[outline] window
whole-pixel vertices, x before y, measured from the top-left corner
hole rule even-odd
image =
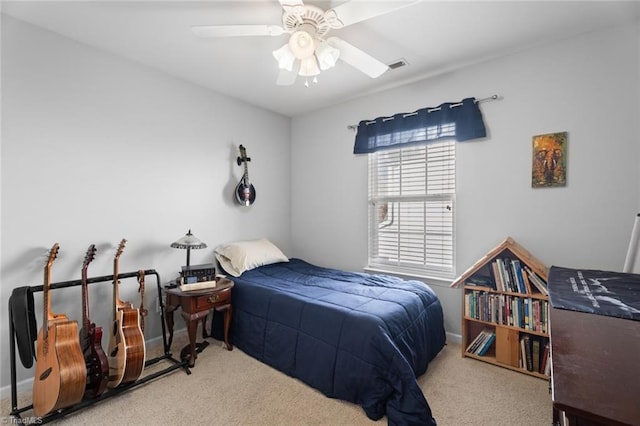
[[[373,120],[361,120],[358,125],[353,154],[369,154],[369,268],[416,275],[451,278],[454,272],[455,143],[486,137],[486,129],[478,103],[484,100],[498,99],[495,95],[489,98],[479,100],[469,97],[457,103],[447,102],[433,108],[422,108],[411,113],[398,113],[388,117],[378,117]]]
[[[453,274],[454,256],[455,149],[455,139],[449,139],[413,146],[379,151],[369,154],[369,267],[443,277],[449,277]],[[425,129],[426,135],[425,139],[429,139],[429,129]]]

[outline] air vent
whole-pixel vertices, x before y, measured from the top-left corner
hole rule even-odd
[[[396,61],[393,62],[387,65],[392,70],[394,70],[408,65],[407,61],[406,60],[401,58]]]

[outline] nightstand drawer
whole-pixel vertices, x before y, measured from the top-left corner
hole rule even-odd
[[[213,294],[200,296],[196,298],[195,303],[195,307],[196,311],[214,308],[216,306],[222,305],[230,302],[231,296],[231,290],[230,288]]]

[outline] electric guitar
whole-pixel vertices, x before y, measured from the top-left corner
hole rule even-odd
[[[59,251],[59,244],[55,243],[49,254],[47,263],[44,269],[43,300],[43,325],[38,334],[37,341],[36,357],[37,361],[33,386],[33,406],[34,414],[40,417],[57,410],[71,406],[81,401],[84,393],[86,382],[86,368],[78,336],[78,322],[70,320],[63,314],[53,314],[51,310],[49,292],[51,267]]]
[[[240,155],[237,159],[237,164],[240,165],[244,162],[244,173],[242,178],[236,187],[235,192],[235,199],[238,204],[245,206],[249,206],[254,203],[256,196],[256,191],[253,185],[249,182],[248,169],[247,163],[252,160],[246,156],[246,151],[242,144],[239,147]]]
[[[122,301],[119,296],[118,264],[119,258],[123,251],[127,239],[122,239],[114,259],[113,306],[113,324],[111,332],[108,352],[109,366],[109,379],[108,386],[115,389],[118,385],[136,381],[142,374],[145,362],[146,352],[144,337],[140,327],[139,311],[133,307],[131,303]]]
[[[107,386],[109,374],[109,366],[107,357],[101,345],[103,332],[101,327],[90,321],[89,316],[89,299],[88,294],[87,271],[89,263],[94,259],[96,251],[95,245],[91,244],[86,253],[82,269],[82,296],[83,318],[83,327],[80,333],[80,339],[87,370],[87,381],[84,396],[86,398],[92,398],[100,396],[105,390]]]

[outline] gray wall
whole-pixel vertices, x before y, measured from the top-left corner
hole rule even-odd
[[[96,244],[98,252],[88,271],[90,276],[112,275],[115,250],[122,237],[129,240],[120,259],[120,273],[155,268],[165,282],[176,277],[187,253],[168,246],[190,229],[210,247],[192,251],[191,264],[212,262],[215,245],[233,239],[268,237],[288,254],[290,247],[290,198],[289,183],[290,119],[245,104],[37,28],[2,15],[2,127],[1,198],[2,202],[0,334],[3,388],[9,385],[7,301],[13,287],[41,284],[47,251],[58,241],[61,251],[51,270],[53,282],[80,279],[82,262],[89,244]],[[235,164],[239,144],[244,144],[251,159],[249,175],[256,183],[257,201],[249,210],[233,204],[233,190],[244,170]],[[91,286],[91,317],[98,325],[109,326],[112,304],[110,284]],[[80,287],[52,292],[52,311],[81,321]],[[144,337],[150,339],[161,335],[154,280],[148,280],[145,301],[150,312]],[[138,303],[136,279],[121,283],[121,299]],[[19,381],[33,374],[20,366]]]
[[[480,98],[497,94],[504,99],[480,105],[490,134],[486,139],[457,144],[456,267],[458,275],[509,235],[547,265],[618,270],[622,269],[634,219],[640,202],[639,55],[638,25],[634,25],[590,34],[526,51],[348,102],[335,107],[294,118],[292,125],[292,219],[293,252],[311,262],[353,270],[362,270],[367,261],[367,158],[352,155],[354,135],[346,126],[360,121],[474,96]],[[562,188],[531,189],[532,135],[568,131],[567,186]],[[447,282],[429,280],[444,302],[447,331],[460,334],[461,297],[459,290],[450,289]]]

